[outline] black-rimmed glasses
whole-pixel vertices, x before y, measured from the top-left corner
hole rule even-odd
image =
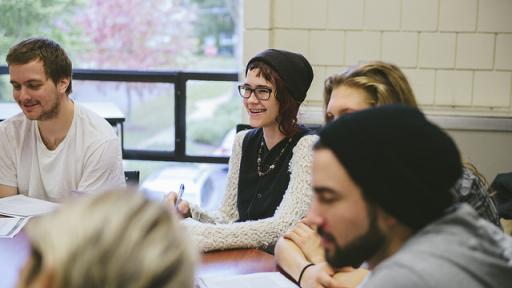
[[[251,94],[254,93],[255,97],[259,100],[260,100],[264,101],[269,99],[272,92],[272,89],[263,87],[252,88],[244,85],[239,85],[238,88],[239,93],[241,97],[246,99],[250,98]]]

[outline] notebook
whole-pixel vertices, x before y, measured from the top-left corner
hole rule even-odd
[[[297,288],[298,286],[293,282],[286,278],[285,276],[278,272],[265,272],[261,273],[257,273],[241,275],[227,276],[224,275],[218,276],[219,275],[202,277],[197,277],[196,280],[195,288],[259,288],[263,287],[284,288]]]

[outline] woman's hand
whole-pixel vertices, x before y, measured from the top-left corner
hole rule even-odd
[[[284,238],[293,241],[301,250],[306,258],[312,263],[316,264],[320,263],[325,262],[325,253],[323,248],[321,245],[321,237],[317,234],[316,229],[309,226],[302,222],[299,222],[290,230],[284,234]]]
[[[164,197],[164,201],[166,205],[170,209],[177,212],[184,218],[191,217],[190,206],[189,202],[185,200],[181,199],[176,207],[177,192],[170,192]]]

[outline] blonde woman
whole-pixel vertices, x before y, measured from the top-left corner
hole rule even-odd
[[[27,233],[31,244],[31,254],[22,271],[18,287],[61,287],[65,288],[88,287],[193,287],[195,257],[181,231],[178,219],[163,206],[145,199],[140,193],[128,191],[114,191],[91,196],[66,205],[54,213],[31,221],[27,229]]]
[[[398,67],[392,64],[379,61],[375,61],[351,67],[342,73],[329,76],[324,83],[325,122],[329,122],[345,114],[387,104],[404,104],[408,106],[417,107],[417,103],[411,87],[406,77]],[[311,223],[310,219],[305,219],[288,232],[277,242],[275,252],[278,264],[289,274],[297,280],[302,287],[315,287],[320,283],[324,285],[343,285],[347,287],[356,287],[368,272],[362,269],[345,268],[343,273],[337,273],[326,264],[324,255],[316,229]],[[487,192],[487,185],[485,181],[477,172],[474,166],[466,164],[463,170],[463,175],[452,190],[458,202],[467,202],[485,219],[499,226],[497,211]]]

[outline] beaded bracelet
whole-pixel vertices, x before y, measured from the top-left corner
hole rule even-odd
[[[300,287],[301,287],[301,283],[300,283],[306,269],[316,264],[310,263],[308,264],[303,267],[298,279],[298,282],[297,282],[299,286]]]

